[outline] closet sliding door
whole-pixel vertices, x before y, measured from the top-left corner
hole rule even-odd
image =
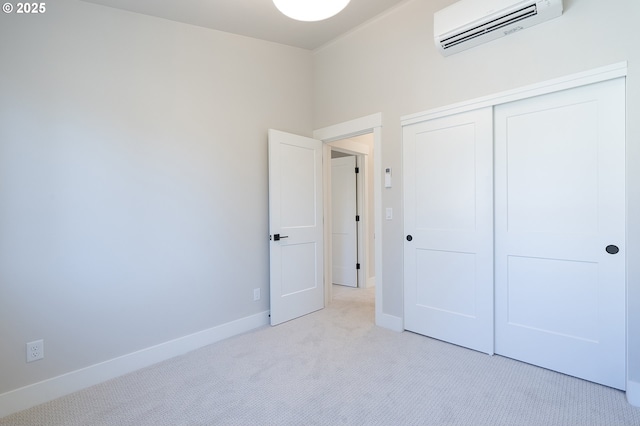
[[[493,353],[493,188],[492,109],[489,107],[403,127],[404,213],[405,237],[404,256],[404,287],[405,329],[487,353]]]
[[[495,349],[498,354],[620,389],[625,389],[625,112],[624,78],[612,80],[496,106],[494,112],[495,146],[495,299]]]

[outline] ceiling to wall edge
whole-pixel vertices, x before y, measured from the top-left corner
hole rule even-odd
[[[369,26],[395,12],[399,8],[403,7],[405,4],[415,0],[404,0],[402,1],[379,14],[367,20],[345,32],[332,39],[327,42],[316,48],[311,50],[312,53],[316,53],[321,51],[326,48],[346,38],[365,27]]]

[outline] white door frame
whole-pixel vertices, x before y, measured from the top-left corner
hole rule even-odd
[[[397,324],[388,324],[382,311],[383,301],[382,256],[382,186],[381,182],[382,174],[381,158],[382,126],[382,113],[377,113],[313,131],[313,138],[321,140],[324,144],[323,156],[325,167],[330,167],[330,154],[331,148],[328,143],[373,132],[374,142],[374,168],[373,172],[374,182],[374,215],[375,224],[374,228],[375,240],[375,274],[376,278],[375,301],[375,324],[387,328],[398,329]],[[331,301],[332,289],[330,278],[330,262],[325,262],[325,301]],[[330,183],[325,174],[324,182],[325,196],[325,220],[330,217],[326,202],[330,195],[328,191]],[[326,252],[330,249],[330,244],[325,244],[325,259],[330,259],[330,253]],[[325,239],[330,231],[330,226],[325,226]]]

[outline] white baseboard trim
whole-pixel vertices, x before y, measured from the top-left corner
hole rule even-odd
[[[400,332],[404,331],[403,318],[394,316],[380,312],[376,312],[376,325],[385,328],[389,329],[393,331]]]
[[[0,418],[32,407],[75,392],[111,379],[186,353],[225,339],[254,329],[269,324],[269,310],[260,313],[179,338],[116,358],[4,393],[0,395]]]
[[[629,380],[626,385],[626,393],[627,401],[632,405],[636,407],[640,407],[640,382],[637,382]]]

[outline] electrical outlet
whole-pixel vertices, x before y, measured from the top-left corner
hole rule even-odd
[[[260,300],[261,296],[261,293],[260,288],[255,288],[253,292],[254,301],[256,301]]]
[[[32,362],[44,358],[44,343],[42,339],[30,342],[26,344],[26,362]]]

